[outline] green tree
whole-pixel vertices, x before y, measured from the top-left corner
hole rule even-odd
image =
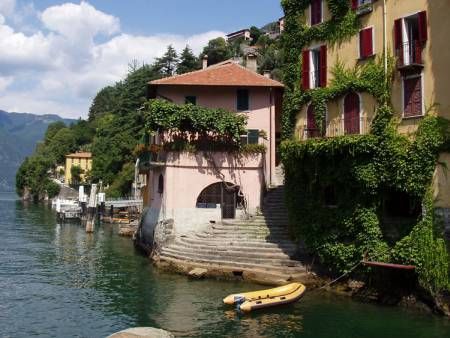
[[[219,38],[213,39],[209,41],[207,46],[205,46],[201,55],[202,59],[204,55],[208,55],[208,65],[213,65],[226,60],[232,57],[233,55],[231,50],[224,38],[220,37]]]
[[[89,121],[93,121],[95,119],[113,111],[115,106],[117,102],[117,95],[119,94],[116,89],[116,87],[111,86],[107,86],[100,90],[97,94],[93,100],[89,110]]]
[[[81,167],[77,165],[73,165],[70,170],[71,174],[71,183],[72,185],[76,185],[80,184],[82,180],[81,176],[84,172],[82,168],[81,170]]]
[[[174,74],[179,62],[177,53],[176,52],[172,45],[169,45],[166,52],[162,57],[157,59],[155,63],[155,66],[159,71],[163,77],[168,77],[174,75]]]
[[[63,128],[58,131],[38,154],[47,157],[48,160],[52,161],[52,165],[64,163],[65,155],[73,152],[77,150],[76,137],[74,131],[69,128]]]
[[[251,45],[255,45],[255,44],[258,40],[263,34],[263,33],[260,29],[255,26],[252,26],[250,29],[250,36],[252,40],[251,41]]]
[[[48,144],[58,131],[66,127],[65,123],[61,121],[56,121],[58,122],[54,122],[48,125],[44,138],[44,143]]]
[[[177,74],[182,74],[193,71],[199,69],[199,62],[198,58],[194,55],[192,51],[187,44],[186,46],[183,50],[180,57],[180,62],[177,68]]]

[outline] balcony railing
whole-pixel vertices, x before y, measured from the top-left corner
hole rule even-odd
[[[359,117],[353,118],[336,118],[326,123],[326,130],[314,129],[309,128],[305,125],[300,129],[299,133],[299,137],[304,140],[308,139],[326,137],[335,137],[347,135],[362,135],[370,133],[371,124],[373,119],[371,116],[370,118],[363,116]]]
[[[404,43],[396,50],[397,64],[398,68],[404,68],[410,66],[423,66],[423,61],[422,56],[423,46],[422,42],[417,40]]]

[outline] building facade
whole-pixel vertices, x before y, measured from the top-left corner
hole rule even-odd
[[[450,49],[445,47],[450,26],[446,16],[450,11],[450,2],[421,0],[388,0],[384,1],[366,0],[352,0],[351,4],[360,22],[360,32],[340,43],[329,44],[322,41],[314,41],[302,51],[302,87],[305,91],[320,87],[327,87],[333,80],[333,69],[337,63],[341,63],[348,68],[360,66],[377,58],[385,59],[389,55],[395,57],[395,69],[391,95],[392,105],[395,110],[398,132],[412,136],[426,114],[433,114],[450,120],[450,97],[448,93],[450,86],[449,71]],[[303,107],[297,116],[295,130],[296,137],[303,140],[308,138],[333,137],[351,134],[368,134],[378,105],[376,100],[370,93],[354,91],[336,99],[327,102],[324,125],[318,126],[312,105],[308,104]],[[436,168],[434,180],[435,206],[440,208],[449,220],[450,200],[450,153],[441,153],[439,162],[448,164]],[[331,13],[326,0],[313,0],[304,14],[305,24],[311,26],[320,25],[331,19]]]
[[[149,98],[163,99],[181,105],[189,103],[209,108],[219,108],[247,116],[247,134],[241,136],[241,142],[245,144],[263,144],[266,150],[264,154],[258,153],[242,156],[224,152],[206,152],[198,151],[194,153],[172,151],[160,153],[158,159],[152,162],[148,171],[148,184],[144,193],[144,201],[148,208],[147,221],[153,225],[163,220],[174,219],[176,233],[186,233],[208,225],[210,221],[219,222],[225,218],[238,218],[244,213],[255,214],[260,208],[265,187],[274,184],[275,170],[278,160],[276,155],[277,139],[279,135],[279,123],[283,85],[277,82],[245,68],[232,61],[228,61],[194,72],[149,82]],[[155,139],[151,143],[161,143]]]
[[[92,169],[92,154],[89,152],[79,152],[75,153],[66,155],[65,166],[65,184],[76,184],[84,182],[87,175]],[[74,182],[71,171],[74,166],[80,167],[81,171],[80,177],[82,182]]]

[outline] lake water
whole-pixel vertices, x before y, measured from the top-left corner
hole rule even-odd
[[[261,286],[242,283],[205,280],[196,282],[185,277],[161,272],[152,267],[148,259],[138,254],[134,249],[130,239],[117,236],[117,229],[112,226],[102,226],[92,235],[87,235],[78,224],[57,224],[54,213],[47,207],[41,205],[23,204],[10,194],[0,194],[0,337],[103,337],[125,328],[139,326],[151,326],[166,329],[178,336],[197,337],[265,337],[356,338],[372,337],[401,338],[435,338],[450,337],[450,320],[410,310],[357,303],[345,298],[323,293],[307,293],[303,299],[294,305],[245,315],[238,315],[235,310],[222,305],[220,300],[228,294],[244,290],[257,289]]]

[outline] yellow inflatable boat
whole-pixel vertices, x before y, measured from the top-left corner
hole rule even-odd
[[[306,290],[305,286],[299,283],[292,283],[287,285],[271,289],[257,291],[230,295],[223,299],[223,302],[230,305],[237,304],[239,309],[245,312],[268,307],[291,303],[299,300]]]

